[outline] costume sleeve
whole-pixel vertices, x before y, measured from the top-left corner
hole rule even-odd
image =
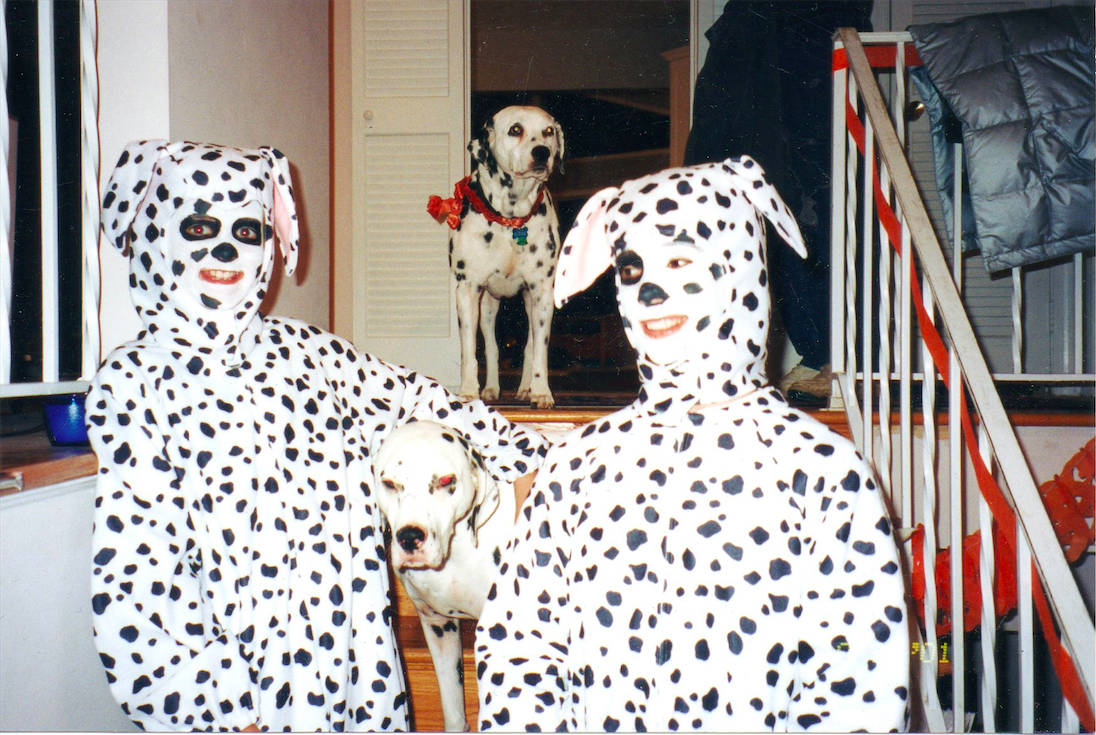
[[[567,662],[571,641],[570,620],[572,605],[569,580],[570,532],[565,509],[572,504],[564,496],[564,476],[553,463],[558,447],[549,452],[545,471],[540,472],[515,528],[515,537],[504,553],[498,576],[488,595],[477,626],[476,645],[480,729],[524,731],[533,728],[543,731],[578,730],[568,697],[570,673]]]
[[[537,469],[541,464],[549,446],[548,442],[535,431],[511,423],[499,413],[478,400],[465,403],[432,379],[418,373],[391,366],[365,354],[371,372],[388,387],[391,381],[402,385],[403,390],[397,393],[399,405],[390,407],[398,412],[398,425],[411,419],[435,421],[462,432],[482,456],[488,469],[496,480],[509,483]],[[387,391],[369,399],[386,400]]]
[[[116,395],[111,386],[97,379],[87,399],[89,436],[100,463],[94,516],[92,576],[91,580],[94,636],[112,693],[132,721],[147,730],[239,729],[255,722],[248,662],[243,658],[240,643],[221,633],[205,611],[199,574],[200,559],[194,554],[187,503],[180,485],[185,481],[182,468],[170,458],[153,416],[140,405],[145,385],[133,382],[132,396]]]
[[[909,671],[910,660],[903,579],[891,526],[882,493],[868,466],[851,447],[838,447],[838,454],[846,454],[847,462],[830,462],[822,477],[805,478],[806,528],[814,543],[808,544],[807,579],[804,588],[798,647],[799,673],[788,720],[789,729],[820,729],[835,732],[874,732],[903,731],[907,726]]]

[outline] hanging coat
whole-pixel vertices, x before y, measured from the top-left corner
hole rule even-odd
[[[764,379],[769,312],[763,219],[800,254],[805,254],[797,225],[755,161],[746,157],[652,174],[600,192],[589,201],[563,246],[556,284],[557,302],[588,286],[607,267],[613,264],[624,327],[637,351],[643,388],[634,404],[567,435],[549,451],[479,621],[476,640],[481,730],[771,731],[889,731],[906,727],[909,653],[902,575],[883,493],[855,446],[785,401]]]
[[[360,352],[348,341],[296,320],[265,317],[258,310],[273,269],[275,240],[280,241],[287,272],[296,260],[297,226],[287,162],[275,149],[241,150],[209,145],[152,141],[128,145],[104,196],[103,224],[108,238],[130,253],[132,298],[145,327],[138,337],[111,352],[95,377],[87,402],[89,435],[100,462],[95,518],[92,582],[95,639],[113,695],[138,726],[153,730],[242,728],[254,723],[271,730],[391,730],[408,728],[407,690],[394,637],[386,552],[372,484],[371,458],[391,428],[413,419],[437,420],[463,432],[483,453],[493,475],[508,482],[537,468],[546,445],[539,436],[511,425],[479,402],[462,404],[434,381]],[[255,246],[259,271],[241,271],[246,289],[233,306],[222,299],[239,275],[225,248],[245,249]]]

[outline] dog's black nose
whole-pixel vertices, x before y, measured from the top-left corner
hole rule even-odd
[[[546,146],[541,145],[533,148],[531,153],[534,163],[541,165],[545,165],[549,159],[550,155],[550,149]]]
[[[639,293],[639,300],[644,304],[648,306],[653,306],[663,303],[668,297],[665,291],[655,283],[644,283],[641,287]]]
[[[226,263],[234,261],[238,256],[238,252],[234,246],[229,243],[221,243],[211,251],[212,256],[219,261]]]
[[[396,532],[396,539],[402,549],[407,552],[414,552],[419,548],[425,539],[425,532],[420,528],[413,526],[404,526]]]

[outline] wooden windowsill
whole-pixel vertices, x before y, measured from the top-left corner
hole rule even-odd
[[[89,446],[53,446],[44,430],[20,436],[10,437],[0,440],[0,471],[22,475],[22,492],[88,476],[94,475],[98,469],[97,459]],[[1,496],[21,491],[17,490],[0,491]]]

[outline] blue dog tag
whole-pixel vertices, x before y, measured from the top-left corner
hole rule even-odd
[[[520,228],[513,228],[512,233],[512,237],[519,245],[523,245],[527,244],[528,228],[526,227],[522,227]]]

